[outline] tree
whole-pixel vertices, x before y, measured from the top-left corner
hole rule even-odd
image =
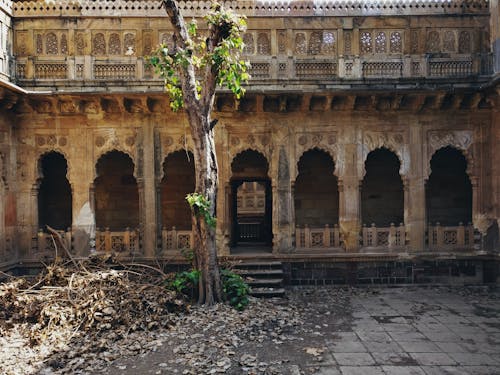
[[[248,63],[240,59],[240,54],[243,48],[242,34],[246,29],[245,19],[224,8],[219,3],[213,3],[210,12],[204,18],[207,24],[207,31],[199,33],[196,20],[186,23],[175,0],[164,0],[163,3],[173,27],[173,46],[161,45],[150,59],[150,63],[165,81],[165,87],[170,99],[170,106],[174,112],[184,108],[187,115],[194,147],[193,153],[195,166],[195,192],[187,197],[192,210],[192,221],[194,240],[194,267],[200,271],[199,290],[199,303],[212,304],[223,299],[215,239],[215,211],[218,181],[216,153],[214,139],[214,127],[217,121],[210,119],[217,86],[226,87],[239,99],[245,92],[242,84],[248,81]]]

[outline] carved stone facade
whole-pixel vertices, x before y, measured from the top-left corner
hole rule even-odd
[[[499,252],[498,227],[500,220],[500,129],[497,55],[500,34],[498,2],[452,0],[446,3],[389,1],[357,1],[291,2],[271,1],[272,6],[251,0],[227,3],[248,17],[249,30],[244,34],[245,56],[252,62],[252,79],[245,97],[238,101],[221,92],[216,99],[214,118],[218,119],[216,134],[220,183],[217,205],[217,238],[220,255],[232,255],[235,247],[251,240],[280,259],[339,256],[368,260],[371,256],[423,256],[445,253],[470,257]],[[111,2],[77,3],[57,0],[51,8],[38,1],[3,3],[2,37],[0,48],[1,102],[0,135],[0,265],[39,260],[52,253],[42,228],[47,218],[39,212],[45,207],[64,208],[42,191],[52,177],[57,190],[70,189],[71,228],[60,228],[72,241],[75,253],[85,254],[95,242],[97,249],[146,258],[175,256],[192,242],[181,199],[192,183],[189,170],[192,147],[186,116],[171,112],[160,81],[146,63],[146,57],[159,43],[174,44],[171,32],[157,1]],[[206,2],[182,2],[186,17],[202,17]],[[432,186],[445,186],[447,181],[456,181],[448,197]],[[461,202],[447,211],[445,202]],[[249,185],[259,194],[249,195]],[[243,186],[247,195],[237,195]],[[64,220],[53,218],[61,227]]]

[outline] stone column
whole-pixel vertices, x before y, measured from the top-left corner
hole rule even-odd
[[[155,164],[154,129],[154,125],[148,120],[142,128],[143,135],[142,139],[143,167],[142,189],[139,190],[139,197],[143,203],[139,206],[142,208],[141,216],[143,241],[142,240],[144,257],[151,258],[155,256],[157,236],[156,233],[156,203],[157,199],[156,190]]]
[[[409,143],[410,165],[405,179],[403,176],[405,198],[404,217],[406,229],[409,235],[409,245],[410,251],[420,251],[424,250],[425,244],[426,217],[425,182],[426,176],[424,176],[423,163],[423,144],[424,146],[423,132],[419,124],[411,124],[409,132]]]
[[[490,27],[491,49],[493,52],[493,73],[500,73],[500,7],[499,0],[490,0]]]
[[[293,211],[292,206],[293,196],[291,190],[289,160],[285,147],[281,146],[279,151],[278,162],[278,168],[277,195],[275,199],[277,200],[278,218],[278,231],[274,234],[277,239],[277,251],[281,252],[289,250],[292,246],[293,222]]]
[[[342,245],[347,252],[356,252],[359,248],[359,238],[361,227],[360,202],[360,178],[358,175],[358,146],[355,142],[355,134],[350,134],[350,138],[344,145],[343,155],[344,165],[340,168],[339,181],[339,223],[342,240]]]

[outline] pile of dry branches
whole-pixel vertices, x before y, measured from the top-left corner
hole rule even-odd
[[[35,279],[16,278],[0,285],[0,335],[5,337],[12,331],[19,332],[33,348],[41,344],[57,332],[64,332],[64,340],[68,345],[72,341],[85,341],[94,343],[93,351],[104,351],[96,343],[103,342],[104,347],[109,347],[110,341],[117,341],[130,336],[133,332],[151,330],[173,324],[178,313],[186,312],[188,305],[173,292],[165,288],[165,282],[170,277],[158,269],[145,265],[132,265],[126,266],[119,264],[110,256],[96,257],[78,262],[73,259],[65,263],[60,261],[46,267],[45,271]],[[64,366],[64,362],[59,359],[57,367]]]

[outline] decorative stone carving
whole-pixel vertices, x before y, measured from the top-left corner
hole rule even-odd
[[[298,144],[302,146],[306,145],[308,141],[308,139],[306,135],[303,135],[298,138]]]
[[[152,38],[151,33],[148,32],[143,34],[143,55],[146,56],[151,54],[153,48],[152,47]]]
[[[322,39],[321,50],[323,54],[334,54],[336,51],[336,39],[335,35],[333,31],[324,31],[322,37]]]
[[[233,137],[235,136],[231,137],[231,145],[234,146],[238,146],[240,143],[240,139],[237,137]]]
[[[174,44],[173,35],[170,33],[163,33],[160,39],[162,44],[166,45],[169,50],[173,50],[174,48]]]
[[[286,44],[287,46],[286,39],[286,31],[282,30],[281,29],[278,33],[277,37],[278,41],[278,53],[281,54],[285,54],[286,52]]]
[[[74,102],[72,101],[63,101],[61,102],[60,103],[60,110],[62,114],[72,114],[76,112],[76,107]]]
[[[36,136],[36,144],[41,147],[45,145],[45,138],[42,136]]]
[[[58,145],[62,147],[66,146],[67,144],[67,138],[65,137],[60,137],[58,141]]]
[[[37,34],[36,37],[36,54],[39,55],[43,54],[43,45],[42,36],[41,34]]]
[[[57,143],[57,137],[54,135],[51,135],[47,136],[47,141],[46,139],[47,145],[52,146],[56,145]]]
[[[260,33],[258,34],[257,43],[257,51],[259,55],[270,55],[271,51],[270,42],[268,33]]]
[[[52,32],[51,32],[46,35],[45,40],[46,38],[46,54],[49,55],[57,55],[58,53],[58,40],[56,35]]]
[[[301,133],[296,134],[296,160],[298,161],[303,154],[307,151],[311,149],[316,148],[322,150],[326,152],[331,156],[334,161],[335,165],[335,173],[337,176],[340,170],[338,167],[338,146],[336,142],[337,136],[336,132],[308,132],[307,134]],[[298,173],[298,170],[295,172]]]
[[[105,141],[104,137],[100,136],[97,136],[95,139],[95,144],[97,147],[101,147],[104,146],[105,142]]]
[[[167,147],[171,146],[173,143],[173,138],[169,136],[167,136],[164,138],[164,142]]]
[[[344,31],[344,52],[347,56],[348,55],[352,54],[352,32],[350,31]]]
[[[297,55],[305,55],[307,52],[306,38],[304,33],[297,33],[295,36],[295,46],[294,50]]]
[[[121,52],[121,45],[120,36],[116,33],[112,33],[109,38],[109,46],[108,51],[110,55],[119,55]]]
[[[60,49],[62,55],[66,55],[68,52],[68,45],[67,38],[66,34],[62,34],[61,36]]]
[[[426,47],[427,52],[440,52],[440,37],[438,32],[434,30],[435,31],[431,31],[427,34]]]
[[[75,41],[76,51],[77,55],[84,55],[85,53],[85,42],[83,33],[79,32],[78,32],[75,37]]]
[[[245,33],[244,32],[243,39],[244,44],[243,53],[248,55],[252,55],[255,53],[255,49],[254,42],[253,34],[249,32]]]
[[[469,32],[467,31],[461,31],[459,35],[458,50],[459,53],[463,54],[467,54],[471,53],[472,50],[471,45],[471,37]]]
[[[93,55],[105,55],[106,53],[106,44],[105,40],[104,35],[103,33],[98,33],[94,35],[94,36],[92,44],[92,51]]]
[[[467,150],[473,142],[473,138],[472,131],[466,130],[460,131],[429,131],[428,135],[428,139],[431,156],[438,150],[443,147],[452,146],[462,150]]]
[[[314,31],[310,33],[308,53],[311,55],[317,55],[321,53],[322,35],[322,31]]]
[[[268,146],[270,143],[271,139],[269,135],[264,135],[260,137],[261,144],[264,146]]]
[[[133,136],[128,136],[125,141],[126,145],[130,147],[134,145],[135,143],[135,138],[137,137]]]
[[[378,32],[376,37],[375,40],[375,53],[386,53],[387,51],[387,40],[385,32],[381,31],[383,32]]]
[[[248,135],[246,140],[249,145],[254,145],[255,143],[255,137],[251,134]]]
[[[402,37],[400,32],[393,32],[391,33],[390,42],[390,52],[393,53],[402,53]]]
[[[452,30],[448,30],[444,32],[443,39],[443,50],[446,52],[455,52],[456,50],[456,45],[455,34]]]
[[[128,54],[130,50],[135,51],[135,35],[132,33],[126,33],[124,37],[124,54],[126,55]]]
[[[26,46],[27,40],[27,33],[25,32],[17,32],[16,35],[16,46],[17,54],[19,57],[23,57],[27,55],[28,54],[27,45]]]
[[[363,160],[366,160],[369,152],[383,147],[395,152],[399,159],[401,164],[400,167],[400,175],[403,176],[409,171],[409,154],[405,143],[405,134],[402,132],[393,132],[365,131],[363,134],[363,144],[364,148],[363,153]]]
[[[412,30],[410,34],[410,50],[411,54],[417,54],[419,50],[419,35],[418,30]]]
[[[367,31],[360,33],[360,49],[361,53],[371,53],[373,50],[372,43],[372,39],[371,32],[365,32]]]

